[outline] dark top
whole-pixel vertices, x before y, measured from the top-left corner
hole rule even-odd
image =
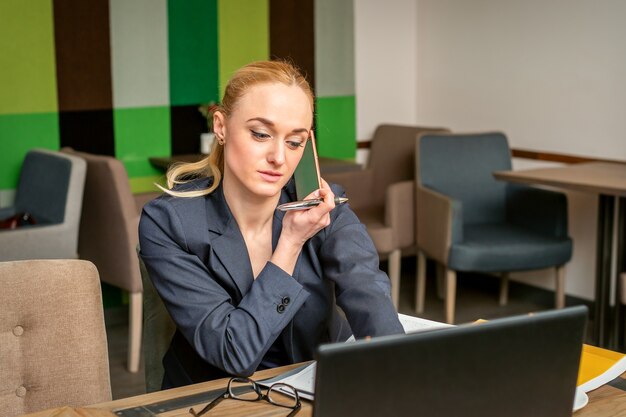
[[[345,340],[352,332],[357,337],[386,335],[404,332],[390,298],[390,283],[386,274],[379,270],[379,259],[373,244],[364,227],[346,203],[331,210],[331,224],[306,242],[298,259],[292,276],[269,261],[255,280],[244,240],[226,202],[221,185],[212,194],[203,197],[183,198],[165,195],[147,204],[144,208],[139,227],[141,254],[154,285],[176,325],[177,329],[163,363],[165,368],[164,387],[174,387],[230,375],[249,376],[264,362],[268,365],[276,361],[298,362],[312,359],[318,344]],[[276,210],[272,227],[272,243],[274,250],[281,232],[284,213]],[[206,189],[210,179],[199,179],[180,186],[177,190]],[[280,204],[296,199],[292,180],[282,191]],[[341,188],[333,184],[333,193],[343,195]]]

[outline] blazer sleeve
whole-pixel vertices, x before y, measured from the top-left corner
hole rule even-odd
[[[336,301],[345,313],[355,337],[378,336],[405,333],[391,300],[390,289],[390,281],[387,275],[379,269],[379,258],[373,243],[364,226],[347,204],[335,207],[330,226],[325,229],[325,235],[320,250],[320,260],[323,266],[325,277],[335,282]],[[337,195],[341,195],[342,190],[334,190]]]
[[[139,226],[140,252],[153,283],[178,329],[204,360],[230,374],[248,376],[255,371],[268,349],[291,320],[308,296],[308,292],[299,283],[283,270],[269,261],[237,305],[219,281],[227,278],[214,276],[198,256],[189,250],[180,214],[169,198],[161,198],[153,201],[144,208]]]

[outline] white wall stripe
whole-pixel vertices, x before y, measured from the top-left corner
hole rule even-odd
[[[114,108],[157,106],[169,105],[168,27],[167,20],[167,0],[110,0],[110,23],[113,99]]]

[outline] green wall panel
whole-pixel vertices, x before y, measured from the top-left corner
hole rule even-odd
[[[160,192],[161,190],[154,184],[157,183],[165,188],[166,186],[165,172],[164,172],[159,175],[155,175],[151,176],[130,178],[131,191],[136,194],[137,193],[153,192],[154,191]]]
[[[317,97],[316,102],[316,135],[318,146],[318,152],[319,156],[343,159],[354,159],[356,154],[356,135],[355,96],[340,96],[336,97]]]
[[[52,0],[0,0],[0,114],[30,113],[39,112],[52,112],[57,110],[57,98],[52,7]]]
[[[227,82],[235,70],[252,61],[269,59],[269,7],[268,0],[219,0],[218,4],[219,26],[219,71],[220,99],[223,94]]]
[[[123,162],[130,177],[137,177],[157,175],[161,172],[149,163],[148,158],[152,156],[161,156],[170,155],[170,124],[169,107],[149,107],[144,108],[114,109],[115,156]]]
[[[170,101],[172,105],[184,105],[204,103],[218,100],[218,67],[217,14],[217,0],[168,0],[168,23],[170,91]]]
[[[40,113],[33,114],[0,115],[0,189],[12,189],[16,188],[23,159],[27,152],[33,148],[43,148],[55,150],[59,150],[59,126],[57,113]]]

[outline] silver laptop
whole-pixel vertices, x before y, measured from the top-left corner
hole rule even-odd
[[[366,341],[323,345],[318,350],[315,388],[314,417],[358,416],[363,417],[396,416],[445,417],[451,416],[478,417],[494,416],[521,417],[550,417],[571,416],[587,314],[586,306],[570,308],[495,320],[480,324],[466,325],[423,333],[381,337]]]

